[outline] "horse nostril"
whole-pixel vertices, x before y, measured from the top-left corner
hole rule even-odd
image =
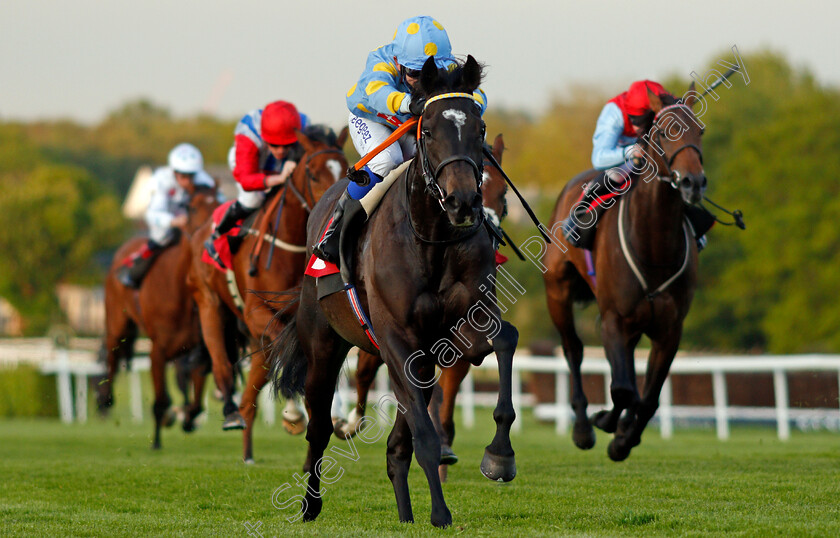
[[[460,203],[454,195],[450,195],[445,198],[444,203],[448,210],[456,211],[460,207]]]
[[[473,209],[477,209],[481,207],[483,205],[483,201],[482,197],[480,193],[475,193],[474,198],[473,196],[472,207]]]
[[[707,178],[704,174],[702,177],[701,184],[701,188],[703,188],[705,189],[707,185]]]
[[[681,179],[680,184],[681,188],[688,189],[692,186],[692,182],[690,178],[686,176]]]

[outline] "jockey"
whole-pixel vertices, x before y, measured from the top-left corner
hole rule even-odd
[[[118,279],[125,285],[136,289],[160,252],[177,241],[180,237],[179,229],[186,225],[187,219],[186,207],[197,186],[215,187],[215,181],[203,169],[203,160],[201,152],[193,145],[183,142],[170,151],[168,158],[168,166],[158,168],[151,178],[152,188],[151,200],[146,212],[145,217],[149,230],[150,238],[144,248],[130,257],[118,272]]]
[[[350,136],[358,153],[363,156],[385,141],[395,129],[408,119],[422,114],[426,101],[412,98],[412,91],[427,58],[432,55],[438,68],[451,69],[457,65],[453,57],[449,37],[439,22],[429,16],[416,16],[403,21],[398,27],[391,42],[369,53],[365,68],[358,81],[348,92],[346,101],[350,111],[349,118]],[[406,136],[376,155],[360,172],[368,175],[369,183],[364,186],[351,182],[336,204],[333,216],[322,238],[313,250],[315,255],[328,262],[337,263],[339,258],[340,238],[343,231],[360,211],[367,215],[359,201],[391,171],[415,155],[415,137]],[[487,101],[483,90],[477,89],[473,95],[483,115]]]
[[[602,213],[603,207],[596,193],[602,191],[608,181],[616,188],[610,192],[622,192],[626,187],[622,188],[634,168],[638,169],[638,163],[644,156],[637,140],[651,124],[655,115],[651,108],[648,91],[660,97],[672,95],[660,84],[650,80],[641,80],[632,83],[628,90],[609,100],[604,106],[598,118],[593,136],[593,149],[591,157],[593,168],[606,171],[589,182],[585,190],[583,198],[588,203],[578,203],[574,208],[573,214],[567,219],[563,229],[564,236],[576,247],[586,248],[590,245],[598,219]],[[698,248],[702,249],[705,244],[705,237],[701,235],[698,239]],[[591,222],[590,226],[582,227],[580,222]],[[594,219],[583,214],[594,212]]]
[[[248,216],[263,204],[267,191],[276,186],[284,184],[291,175],[304,152],[295,133],[307,125],[309,119],[299,112],[293,104],[285,101],[275,101],[260,109],[251,111],[242,118],[235,128],[234,146],[228,156],[229,165],[237,182],[238,194],[237,200],[231,204],[205,244],[208,254],[219,262],[213,242],[228,231],[240,220]]]

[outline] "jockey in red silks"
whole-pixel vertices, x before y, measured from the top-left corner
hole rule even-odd
[[[637,140],[651,125],[655,116],[650,104],[648,91],[660,97],[672,95],[660,84],[650,80],[641,80],[632,83],[628,90],[610,99],[604,106],[598,118],[593,138],[592,164],[595,169],[606,171],[589,182],[580,203],[574,206],[574,213],[566,221],[563,227],[563,234],[573,246],[586,248],[591,241],[597,221],[603,212],[604,207],[600,202],[599,194],[605,194],[606,183],[610,182],[614,186],[610,193],[627,191],[625,182],[630,180],[630,174],[634,167],[633,162],[643,158],[643,153]],[[703,225],[698,224],[698,229],[708,229],[707,217],[702,217],[693,210],[688,213],[693,225],[695,217],[703,220]],[[698,248],[705,246],[705,236],[699,236]],[[592,222],[593,224],[584,228],[580,226],[580,222]],[[584,213],[594,213],[594,221],[592,216],[584,217]],[[709,214],[704,210],[696,208],[700,213]]]
[[[203,158],[201,152],[193,145],[184,142],[171,150],[168,157],[168,166],[157,168],[151,179],[152,189],[151,198],[145,217],[149,230],[150,238],[145,246],[126,260],[124,264],[117,273],[118,280],[125,285],[137,289],[157,256],[167,247],[177,242],[180,236],[179,231],[187,222],[187,206],[196,186],[215,187],[215,181],[203,169]]]
[[[456,66],[448,34],[437,20],[427,16],[416,16],[403,21],[398,27],[391,42],[369,53],[363,73],[347,94],[350,136],[358,153],[363,157],[387,139],[396,128],[413,116],[421,115],[426,101],[412,98],[412,91],[419,78],[421,69],[428,58],[433,57],[438,68],[451,69]],[[322,238],[314,248],[314,255],[333,264],[338,262],[341,235],[356,216],[363,214],[366,218],[376,204],[369,201],[363,206],[362,199],[387,175],[405,161],[413,157],[415,152],[414,136],[407,135],[380,152],[362,169],[370,178],[369,184],[364,186],[351,182],[337,202],[332,219]],[[480,88],[472,94],[483,115],[487,103],[486,96]]]
[[[233,175],[237,182],[238,194],[237,200],[228,208],[205,245],[208,254],[221,264],[213,242],[227,232],[240,220],[245,218],[262,205],[269,189],[287,182],[304,152],[296,136],[296,131],[303,129],[308,121],[307,117],[299,112],[293,104],[285,101],[275,101],[260,109],[249,112],[240,121],[234,129],[235,138],[229,161]]]

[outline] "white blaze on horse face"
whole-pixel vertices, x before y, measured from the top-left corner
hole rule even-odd
[[[327,167],[333,175],[336,181],[340,179],[343,172],[341,164],[337,160],[333,159],[329,159],[326,163]]]
[[[461,111],[453,109],[448,109],[442,112],[442,117],[451,121],[454,123],[457,129],[459,141],[461,140],[461,128],[465,125],[466,121],[466,114]]]

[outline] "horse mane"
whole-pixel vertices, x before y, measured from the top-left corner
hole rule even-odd
[[[480,85],[483,80],[485,66],[475,60],[471,55],[464,61],[456,61],[455,67],[451,69],[441,68],[436,68],[433,57],[429,57],[424,65],[419,82],[412,92],[414,98],[428,98],[445,92],[456,92],[473,93]]]

